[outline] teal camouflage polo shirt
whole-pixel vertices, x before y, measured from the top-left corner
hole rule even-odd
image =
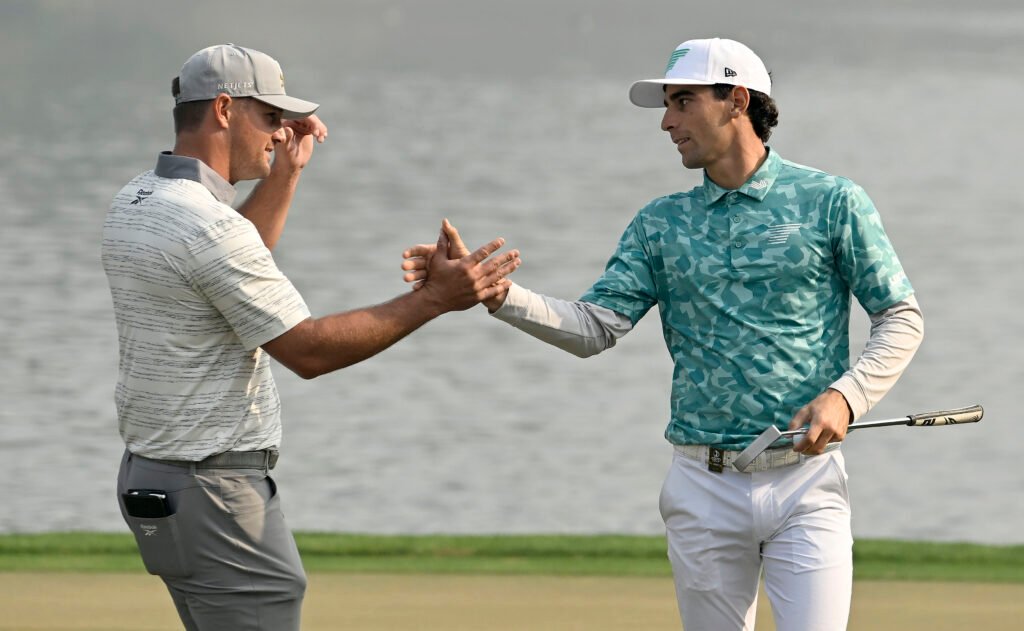
[[[670,422],[665,437],[673,444],[702,444],[741,450],[772,423],[785,429],[793,414],[839,378],[850,366],[849,323],[851,292],[869,314],[881,311],[914,293],[883,227],[875,207],[863,189],[847,179],[786,161],[770,150],[766,161],[738,190],[725,190],[705,176],[703,186],[652,201],[637,214],[623,235],[601,278],[580,299],[626,315],[635,324],[656,303],[660,311],[664,337],[674,363]]]

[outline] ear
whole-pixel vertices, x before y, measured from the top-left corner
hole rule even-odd
[[[747,111],[750,103],[750,95],[748,89],[742,86],[735,86],[732,91],[731,98],[733,105],[729,115],[734,117],[738,117]]]
[[[235,114],[232,108],[233,100],[228,94],[220,93],[213,101],[211,106],[213,111],[213,119],[217,127],[225,129],[229,127],[230,119]]]

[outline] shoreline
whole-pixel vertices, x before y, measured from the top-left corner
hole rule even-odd
[[[299,531],[294,534],[307,572],[418,574],[462,574],[651,577],[671,576],[662,536],[603,535],[380,535]],[[1001,583],[1024,583],[1024,545],[996,545],[863,539],[854,542],[854,578],[858,581],[919,581]],[[0,534],[0,572],[145,572],[131,533],[77,532]]]

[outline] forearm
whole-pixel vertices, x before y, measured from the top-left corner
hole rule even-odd
[[[914,295],[882,312],[871,315],[871,331],[863,352],[850,369],[829,387],[841,392],[846,399],[856,420],[872,408],[893,387],[908,365],[916,352],[923,338],[924,327],[922,314]]]
[[[562,300],[537,294],[512,283],[502,306],[491,315],[536,338],[580,357],[587,357],[601,352],[615,345],[617,339],[630,331],[633,325],[628,318],[608,309],[587,302]]]
[[[391,346],[443,312],[424,292],[410,292],[382,304],[305,321],[286,334],[263,346],[273,357],[302,377],[309,379],[358,363],[375,355]]]
[[[300,170],[289,171],[272,169],[269,176],[258,183],[244,203],[238,208],[238,212],[254,224],[267,248],[272,250],[283,232],[290,206],[299,178]]]

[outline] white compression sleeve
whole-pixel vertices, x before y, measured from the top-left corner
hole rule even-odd
[[[601,352],[615,345],[617,339],[633,329],[630,319],[612,310],[587,302],[561,300],[532,292],[513,283],[502,306],[491,315],[541,340],[580,357],[587,357]]]
[[[855,420],[870,410],[895,384],[911,360],[923,339],[924,329],[923,317],[915,296],[911,296],[880,312],[870,315],[871,331],[862,353],[850,369],[829,387],[843,394],[850,406]]]

